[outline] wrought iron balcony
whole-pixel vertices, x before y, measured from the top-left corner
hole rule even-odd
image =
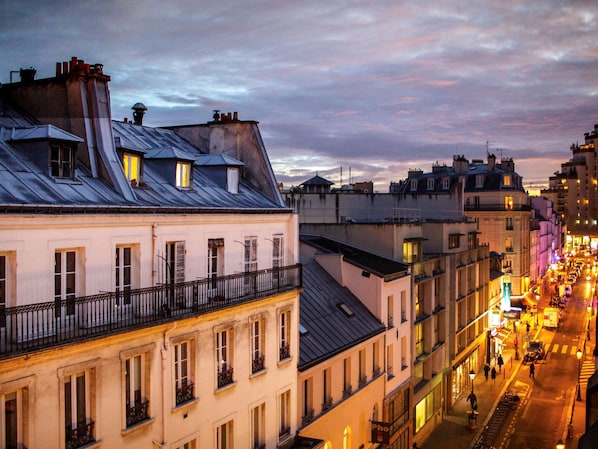
[[[149,418],[148,410],[149,406],[149,401],[144,401],[146,402],[137,403],[131,406],[127,403],[126,412],[126,421],[127,427],[129,427],[144,421]]]
[[[289,343],[283,343],[280,348],[279,360],[283,360],[290,357],[290,347]]]
[[[76,449],[95,441],[93,434],[94,432],[94,422],[90,421],[89,423],[85,423],[77,424],[77,427],[73,428],[72,425],[67,425],[65,435],[65,449]]]
[[[190,401],[194,399],[194,383],[184,380],[181,386],[176,388],[176,406],[180,405]]]
[[[233,383],[233,367],[227,364],[223,364],[218,371],[218,388],[221,388],[232,383]]]
[[[21,354],[119,333],[123,333],[164,323],[192,317],[254,301],[279,293],[295,290],[302,287],[302,277],[301,264],[284,267],[262,270],[188,282],[133,290],[118,293],[111,292],[61,301],[53,301],[0,309],[0,360]]]
[[[260,353],[260,354],[255,355],[252,361],[252,373],[255,373],[259,371],[264,369],[265,363],[265,359],[264,355]]]

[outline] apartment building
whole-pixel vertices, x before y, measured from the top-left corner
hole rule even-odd
[[[366,341],[356,319],[351,315],[344,317],[331,306],[327,308],[321,307],[317,322],[328,329],[332,327],[339,333],[336,343],[344,349],[338,354],[332,350],[333,334],[322,343],[322,348],[329,348],[329,356],[325,361],[313,355],[318,352],[306,345],[304,337],[300,337],[301,363],[298,370],[302,371],[304,353],[316,359],[325,379],[327,367],[336,361],[337,368],[331,370],[331,375],[340,379],[347,366],[357,366],[357,377],[351,384],[355,385],[356,379],[360,392],[367,386],[366,398],[377,401],[373,404],[367,403],[360,407],[355,407],[356,397],[346,404],[354,412],[347,415],[356,417],[355,410],[359,408],[365,411],[372,410],[367,422],[367,413],[360,413],[359,429],[367,431],[364,447],[386,447],[394,449],[410,449],[413,441],[413,397],[412,370],[410,361],[413,357],[411,345],[411,278],[409,266],[338,241],[319,236],[301,234],[300,259],[305,268],[316,264],[325,270],[330,280],[325,282],[319,281],[312,286],[309,282],[306,268],[304,279],[305,292],[301,295],[301,325],[305,310],[304,296],[312,295],[311,290],[329,292],[331,284],[356,302],[353,308],[357,311],[365,308],[383,327],[383,332],[373,341]],[[336,412],[329,417],[333,421],[323,427],[330,431],[335,428],[338,435],[344,430],[346,421]],[[347,322],[347,327],[343,328],[334,322],[323,324],[321,316],[329,316],[323,311],[332,309]],[[333,302],[337,307],[341,293],[335,293]],[[353,346],[347,343],[348,336],[353,336]],[[377,389],[372,391],[374,379]]]
[[[196,141],[174,130],[142,125],[147,108],[141,103],[134,106],[134,121],[111,121],[109,78],[103,67],[74,58],[56,65],[56,77],[37,80],[30,76],[0,87],[0,261],[0,401],[5,412],[0,423],[0,447],[47,448],[99,447],[213,449],[292,447],[298,427],[297,390],[299,295],[302,285],[298,253],[298,218],[282,202],[256,122],[218,114],[208,123],[184,128],[199,137]]]

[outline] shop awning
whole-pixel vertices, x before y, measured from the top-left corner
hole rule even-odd
[[[502,343],[507,340],[512,331],[507,328],[499,328],[494,336],[495,339],[499,339]]]

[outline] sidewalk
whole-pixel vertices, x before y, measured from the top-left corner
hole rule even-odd
[[[512,349],[503,354],[505,365],[494,381],[490,378],[486,381],[483,370],[479,370],[474,380],[474,392],[477,398],[478,406],[477,428],[473,430],[469,428],[468,412],[472,409],[467,399],[468,392],[458,399],[449,413],[445,414],[442,422],[420,446],[421,449],[464,449],[471,448],[486,426],[499,400],[503,395],[505,390],[520,367],[521,360],[513,360],[515,350]]]

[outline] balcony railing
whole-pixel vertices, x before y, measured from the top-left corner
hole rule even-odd
[[[290,347],[289,343],[282,343],[279,352],[279,360],[282,360],[286,359],[290,357]]]
[[[148,409],[149,405],[149,401],[138,403],[131,406],[127,405],[126,410],[126,418],[127,428],[141,422],[149,418]]]
[[[264,369],[265,363],[265,359],[264,355],[260,353],[260,354],[255,355],[252,361],[252,373],[255,373],[259,371]]]
[[[513,206],[502,204],[467,204],[467,202],[464,206],[464,211],[510,211],[531,211],[531,205],[511,205]]]
[[[123,293],[110,292],[57,302],[53,301],[0,309],[0,359],[93,338],[130,331],[181,319],[192,317],[250,302],[278,293],[297,289],[302,287],[302,277],[301,264],[286,267],[269,269],[189,282],[126,291],[129,301],[125,304]]]
[[[72,425],[67,425],[65,435],[65,449],[76,449],[95,441],[93,436],[94,430],[94,422],[90,421],[89,423],[85,423],[77,424],[77,428],[73,428]]]
[[[218,371],[218,388],[221,388],[232,383],[233,383],[233,367],[227,364],[223,364]]]
[[[180,405],[190,401],[194,399],[194,383],[184,380],[181,386],[176,388],[176,406]]]

